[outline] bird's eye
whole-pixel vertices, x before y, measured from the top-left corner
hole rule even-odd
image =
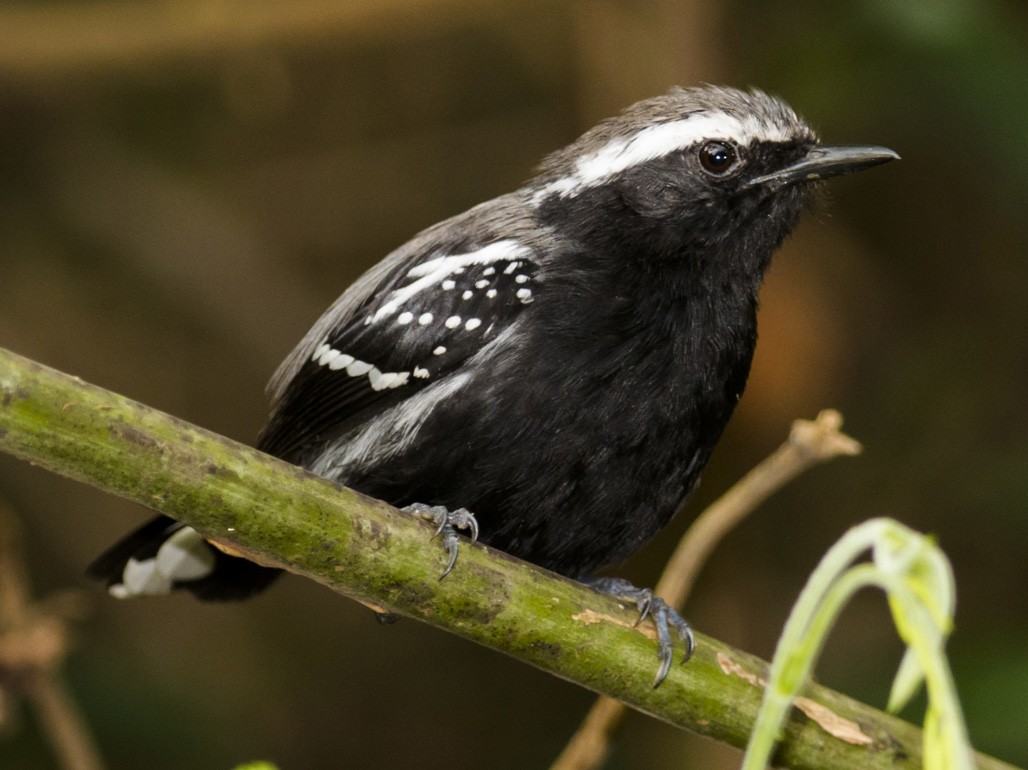
[[[704,144],[699,151],[700,164],[705,171],[716,176],[723,176],[735,166],[738,158],[735,148],[730,144],[717,141],[711,141]]]

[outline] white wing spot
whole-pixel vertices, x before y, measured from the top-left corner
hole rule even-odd
[[[462,294],[462,299],[466,300],[470,299],[473,295],[473,291],[471,290],[465,290]]]
[[[357,359],[351,355],[342,353],[330,347],[326,343],[318,347],[319,356],[318,360],[321,365],[327,365],[330,370],[345,370],[348,375],[358,377],[367,374],[372,388],[377,391],[389,388],[396,388],[406,383],[410,377],[410,372],[383,372],[371,364]]]
[[[413,376],[416,378],[428,378],[430,373],[427,369],[419,367],[415,367],[413,371]]]
[[[477,328],[482,324],[481,320],[477,318],[472,318],[467,320],[465,324],[465,329],[468,331],[472,331]]]
[[[447,349],[445,346],[438,346],[432,351],[433,355],[439,356],[445,354]]]
[[[510,262],[504,270],[504,274],[508,275],[514,273],[520,266],[521,262],[513,261],[515,262]]]
[[[519,284],[525,283],[530,279],[526,274],[520,274],[515,277],[515,282]]]
[[[370,372],[373,367],[373,364],[358,360],[354,360],[351,364],[346,367],[347,374],[351,376],[362,376]]]
[[[409,324],[414,318],[413,313],[406,311],[397,316],[397,323],[403,325]]]
[[[372,389],[377,391],[399,387],[407,382],[409,376],[409,372],[381,372],[376,367],[372,367],[369,373],[369,379]]]
[[[351,355],[345,354],[341,354],[333,360],[329,365],[329,370],[337,370],[344,369],[354,362],[355,358]]]
[[[483,289],[487,287],[491,282],[487,279],[480,279],[474,284],[475,288],[479,289]]]
[[[511,239],[494,242],[475,251],[458,255],[441,256],[413,266],[405,276],[414,280],[410,283],[393,291],[386,302],[378,308],[373,317],[376,320],[394,313],[410,299],[426,288],[440,284],[445,291],[455,288],[456,282],[452,281],[451,276],[463,273],[467,267],[474,265],[486,265],[526,255],[531,250]]]
[[[494,266],[489,266],[484,269],[482,273],[483,276],[491,276],[495,274],[496,270]]]
[[[434,317],[432,313],[425,313],[420,315],[418,319],[418,323],[423,326],[429,324],[433,321]]]
[[[343,353],[333,348],[327,343],[322,343],[315,351],[311,359],[317,361],[318,365],[325,366],[327,365],[330,370],[339,370],[347,367],[355,361],[354,357]]]
[[[496,297],[497,293],[497,289],[489,289],[486,293],[487,298],[491,299]]]
[[[525,288],[520,288],[516,293],[517,298],[521,300],[524,304],[525,303],[531,302],[532,293],[531,289]]]
[[[462,320],[460,316],[451,316],[446,320],[444,324],[446,328],[453,329],[460,325]]]

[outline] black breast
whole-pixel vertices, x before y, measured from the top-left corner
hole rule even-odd
[[[436,407],[407,451],[344,480],[353,487],[399,505],[419,502],[469,508],[479,520],[482,542],[561,573],[577,577],[629,555],[667,523],[696,482],[744,387],[755,342],[753,295],[716,294],[704,283],[686,282],[680,291],[669,291],[667,274],[626,274],[612,259],[604,281],[597,280],[597,256],[592,254],[589,281],[577,281],[573,272],[547,277],[510,350],[489,369],[479,372],[456,395]],[[644,286],[649,281],[661,281],[660,293]]]

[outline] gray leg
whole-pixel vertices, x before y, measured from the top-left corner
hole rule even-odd
[[[431,506],[420,503],[415,503],[401,509],[406,512],[432,522],[437,525],[436,536],[441,536],[444,549],[448,557],[448,562],[439,579],[444,578],[453,568],[457,559],[459,544],[456,530],[469,530],[472,543],[476,541],[479,533],[477,521],[472,513],[463,508],[451,511],[443,506]]]
[[[650,589],[639,589],[626,580],[618,578],[597,578],[584,581],[597,591],[614,597],[620,600],[634,603],[640,612],[636,625],[648,617],[652,619],[657,632],[659,667],[653,687],[658,687],[666,677],[672,662],[674,645],[670,633],[670,627],[674,627],[680,639],[685,642],[686,650],[682,662],[688,661],[695,649],[695,640],[689,625],[676,610],[659,597],[655,597]]]

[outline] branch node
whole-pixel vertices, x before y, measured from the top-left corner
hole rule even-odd
[[[793,422],[789,437],[789,444],[820,462],[840,455],[854,456],[861,453],[863,448],[860,442],[841,431],[843,420],[842,415],[835,409],[826,409],[821,411],[813,421],[800,419]]]

